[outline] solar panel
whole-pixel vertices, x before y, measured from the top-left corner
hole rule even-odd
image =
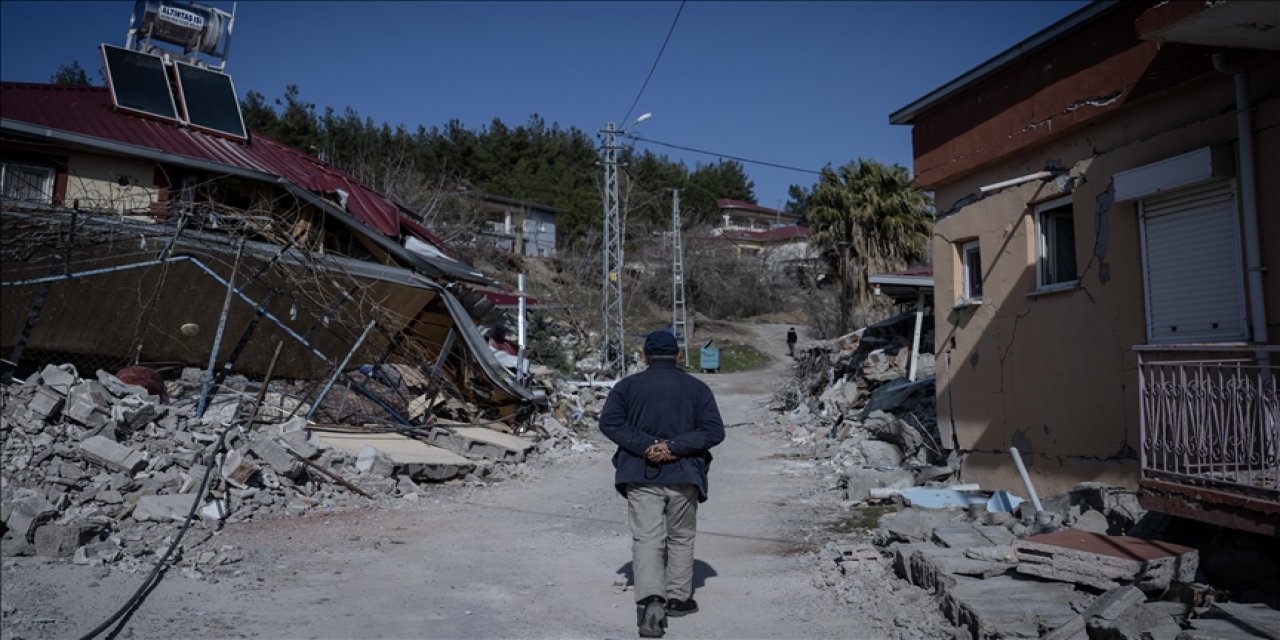
[[[243,139],[246,135],[240,107],[230,75],[179,62],[176,65],[181,98],[185,108],[187,119],[192,126],[223,133]]]
[[[107,79],[115,105],[119,108],[143,113],[171,120],[179,120],[164,61],[157,56],[103,44],[101,46],[107,71]]]

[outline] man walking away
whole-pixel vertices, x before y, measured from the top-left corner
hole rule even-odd
[[[795,353],[795,347],[798,337],[794,327],[791,327],[788,332],[786,339],[790,357],[794,357]]]
[[[599,420],[600,431],[619,446],[613,458],[616,488],[627,499],[633,542],[632,562],[637,606],[644,607],[639,628],[640,637],[662,637],[667,616],[677,617],[696,612],[699,606],[692,598],[697,505],[707,500],[707,474],[712,458],[709,450],[724,439],[724,428],[713,393],[704,383],[676,367],[677,346],[674,336],[665,330],[648,334],[643,350],[648,369],[620,380],[609,394]]]

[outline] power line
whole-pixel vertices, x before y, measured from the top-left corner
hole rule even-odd
[[[822,175],[822,171],[807,169],[776,163],[749,159],[718,152],[710,151],[653,140],[632,134],[627,136],[638,141],[715,157],[734,160],[740,162],[817,175]]]
[[[680,5],[667,33],[663,43],[636,97],[624,118],[619,121],[621,123],[628,123],[631,115],[648,85],[661,59],[685,5],[685,1],[683,0]]]

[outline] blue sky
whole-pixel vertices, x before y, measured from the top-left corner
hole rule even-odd
[[[891,113],[1086,4],[1083,0],[1003,2],[687,2],[657,69],[631,117],[650,111],[654,116],[633,130],[641,137],[714,152],[814,170],[864,157],[911,167],[910,129],[887,124]],[[647,75],[680,4],[671,2],[274,2],[240,1],[227,69],[242,97],[249,89],[278,98],[287,84],[299,85],[302,98],[319,106],[349,107],[379,122],[432,127],[456,118],[469,127],[485,126],[496,116],[511,126],[525,122],[530,114],[592,133],[624,117]],[[97,83],[98,43],[123,45],[133,2],[0,1],[0,79],[46,82],[59,65],[78,59]],[[813,184],[813,175],[745,163],[760,205],[778,207],[791,183]],[[638,143],[690,165],[715,161],[715,157]]]

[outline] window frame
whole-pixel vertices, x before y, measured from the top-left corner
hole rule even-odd
[[[1061,197],[1037,204],[1034,208],[1035,217],[1036,267],[1036,292],[1052,292],[1077,288],[1080,283],[1077,244],[1074,237],[1075,217],[1073,196],[1069,194]],[[1069,279],[1050,281],[1051,277],[1057,277],[1050,272],[1056,270],[1057,262],[1056,255],[1051,257],[1049,253],[1050,245],[1057,247],[1058,225],[1046,225],[1046,218],[1062,217],[1060,210],[1064,205],[1069,206],[1073,233],[1072,243],[1073,253],[1072,259],[1075,273],[1074,277]],[[1046,239],[1047,234],[1053,237]]]
[[[46,199],[39,200],[21,199],[12,199],[12,203],[36,206],[52,206],[57,200],[57,183],[58,171],[55,166],[33,162],[28,162],[5,159],[0,159],[0,197],[6,201],[11,201],[5,194],[5,182],[11,169],[16,168],[40,170],[44,172],[44,178],[40,190]]]
[[[959,253],[961,269],[961,294],[958,305],[967,305],[980,303],[983,299],[982,285],[983,285],[980,243],[976,238],[956,243]],[[978,274],[977,295],[973,295],[973,284],[971,277],[975,266]],[[976,265],[971,263],[971,258],[976,258]]]

